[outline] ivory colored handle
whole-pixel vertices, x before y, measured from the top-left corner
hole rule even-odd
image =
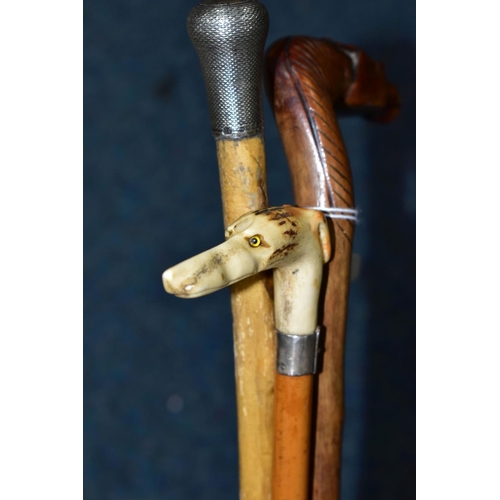
[[[259,395],[260,386],[254,387],[256,374],[273,370],[267,362],[272,358],[272,351],[265,357],[258,351],[261,346],[253,342],[261,330],[254,331],[253,322],[258,326],[261,315],[254,316],[256,311],[248,308],[248,303],[255,298],[261,284],[248,278],[270,269],[274,270],[275,316],[278,331],[279,373],[287,374],[285,378],[279,376],[276,390],[277,408],[274,431],[276,447],[273,477],[277,498],[287,500],[294,491],[292,498],[302,499],[307,492],[308,477],[311,401],[311,377],[303,376],[313,372],[317,335],[311,333],[317,325],[318,303],[323,266],[330,258],[330,238],[322,212],[285,205],[281,207],[266,208],[247,213],[226,228],[226,241],[168,269],[163,274],[165,290],[180,297],[195,298],[214,292],[232,283],[243,284],[233,288],[233,303],[237,312],[246,314],[246,322],[240,322],[241,316],[235,316],[237,358],[248,369],[243,373],[238,373],[238,385],[255,390],[249,396]],[[267,402],[263,399],[251,400],[251,406],[247,407],[249,400],[246,391],[241,391],[242,400],[239,406],[239,418],[245,422],[250,414],[256,427],[261,424],[252,412]],[[255,428],[249,427],[249,434],[240,433],[241,441],[247,449],[256,449],[254,443],[259,443]],[[234,153],[231,144],[219,144],[223,163]],[[265,454],[251,456],[252,461],[270,457],[270,449]],[[244,454],[241,458],[244,467],[253,465],[245,461],[250,458]],[[255,477],[255,469],[248,468],[253,473],[250,477]],[[245,192],[245,185],[241,185],[241,192]],[[239,177],[246,181],[249,177]]]

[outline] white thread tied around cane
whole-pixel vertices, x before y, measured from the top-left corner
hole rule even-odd
[[[340,219],[351,220],[357,223],[359,210],[352,208],[326,207],[302,207],[302,208],[320,211],[326,216],[333,219]]]

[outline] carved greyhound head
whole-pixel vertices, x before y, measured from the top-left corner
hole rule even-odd
[[[267,208],[244,214],[227,228],[225,242],[163,272],[163,283],[166,291],[180,297],[193,298],[208,294],[267,269],[274,269],[276,324],[278,330],[289,333],[311,333],[316,326],[317,302],[321,281],[323,264],[330,259],[330,240],[327,225],[321,212],[285,205],[281,207]],[[311,316],[310,310],[315,310],[312,331],[303,331],[302,320],[297,322],[297,315]]]

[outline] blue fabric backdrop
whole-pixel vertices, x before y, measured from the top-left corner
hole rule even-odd
[[[190,302],[165,294],[160,277],[164,269],[221,241],[223,234],[221,203],[214,143],[210,131],[208,109],[199,63],[184,26],[194,1],[86,0],[84,8],[84,161],[85,217],[84,320],[84,483],[86,500],[184,500],[237,499],[238,483],[234,369],[228,290]],[[361,273],[352,285],[346,351],[346,418],[343,449],[342,500],[410,499],[415,497],[415,4],[407,0],[264,0],[270,15],[269,43],[289,34],[324,36],[361,47],[374,58],[384,61],[389,77],[401,90],[403,105],[400,117],[389,125],[375,125],[358,118],[342,119],[341,125],[351,159],[358,207],[362,209],[362,222],[356,229],[355,252],[361,256]],[[276,126],[266,102],[266,137],[270,202],[275,205],[292,201],[291,185]]]

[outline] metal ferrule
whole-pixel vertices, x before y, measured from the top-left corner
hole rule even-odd
[[[314,333],[306,335],[298,335],[286,334],[278,331],[277,371],[281,374],[291,376],[298,376],[316,374],[319,347],[320,327],[318,327]]]
[[[257,0],[205,0],[191,10],[187,23],[189,35],[199,56],[207,90],[213,135],[217,139],[228,139],[237,140],[263,134],[262,81],[263,52],[269,24],[267,9]]]

